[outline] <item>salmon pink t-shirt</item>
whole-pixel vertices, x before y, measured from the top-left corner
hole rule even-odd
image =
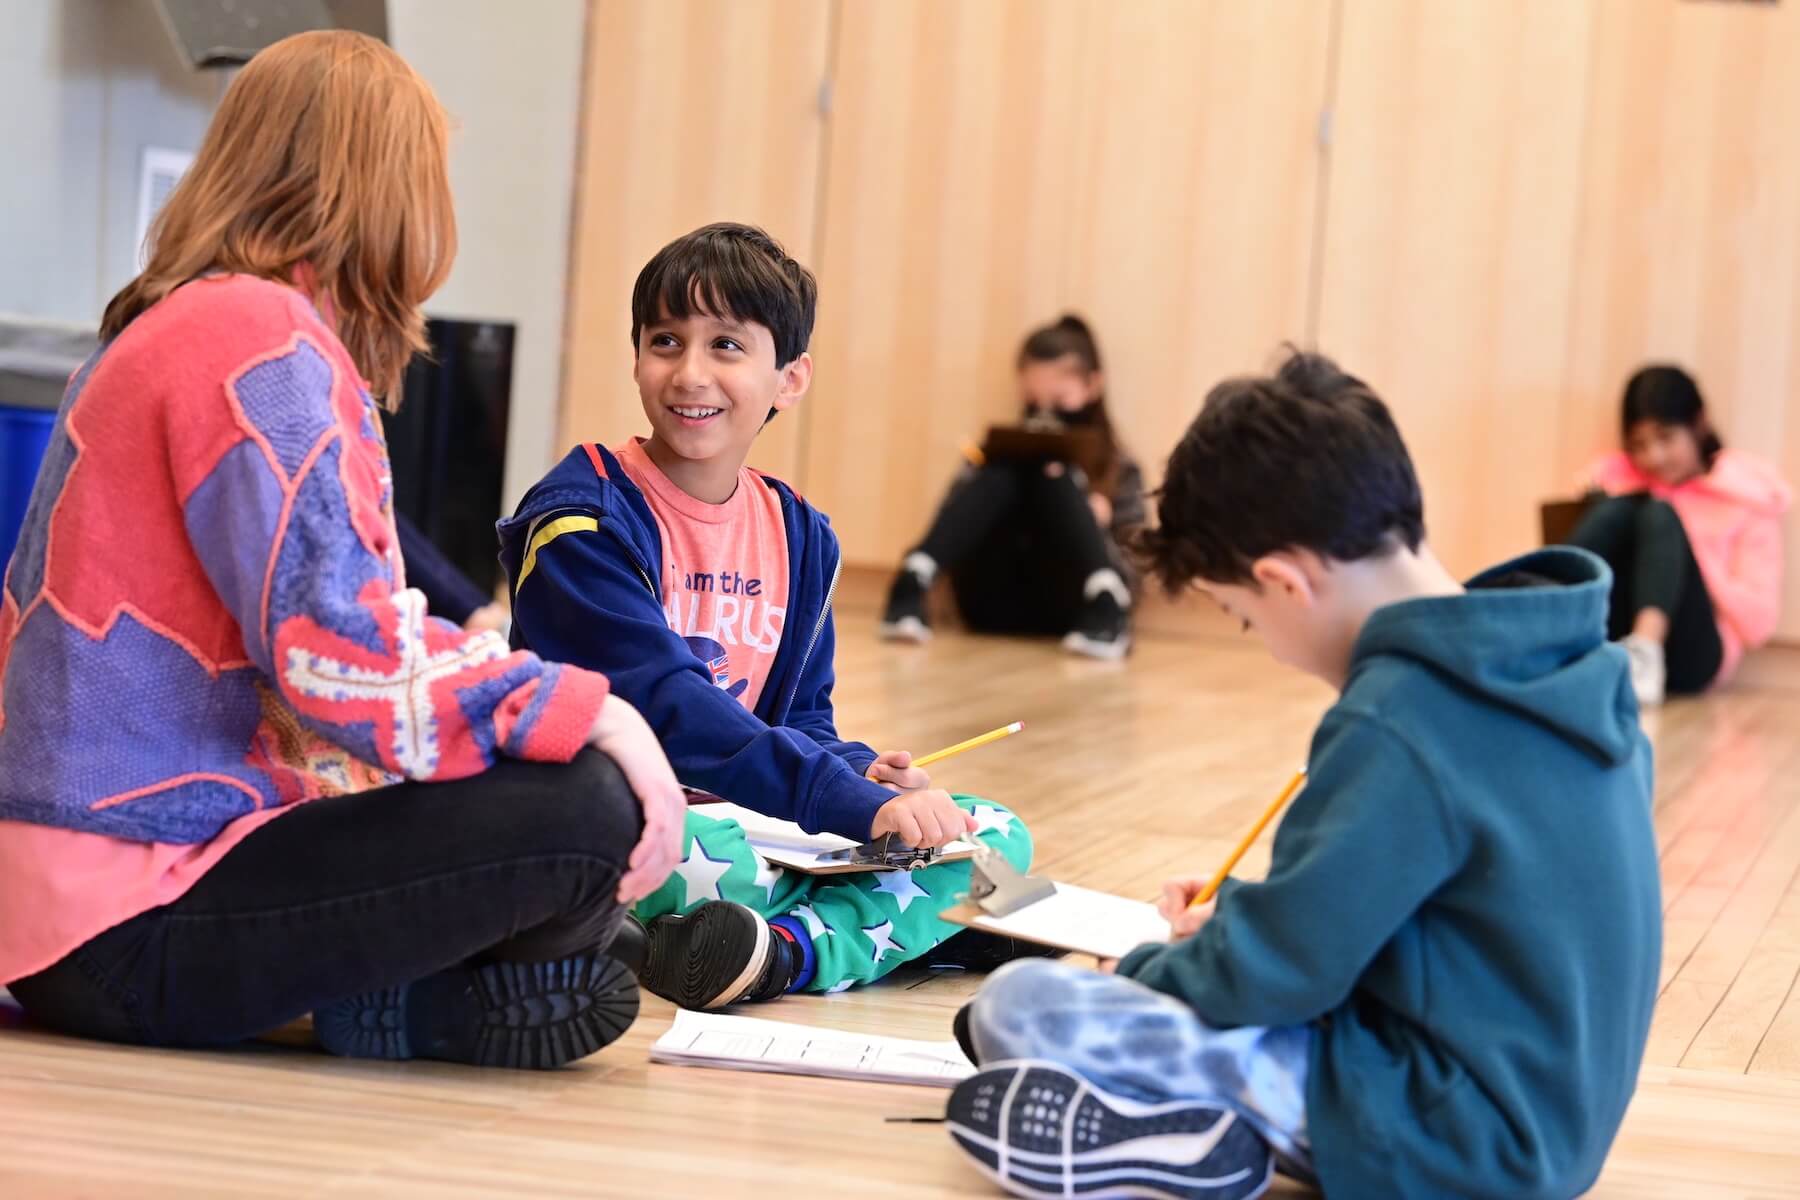
[[[780,647],[786,617],[789,585],[788,546],[780,496],[753,471],[741,467],[734,493],[722,504],[709,504],[685,493],[654,464],[638,439],[613,450],[624,471],[643,493],[655,519],[661,541],[664,611],[669,627],[684,638],[696,658],[710,670],[714,683],[753,712]]]

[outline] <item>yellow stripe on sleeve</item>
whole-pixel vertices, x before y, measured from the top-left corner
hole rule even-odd
[[[567,515],[544,523],[533,530],[523,561],[515,595],[532,573],[539,551],[562,534],[585,531],[598,531],[597,518],[584,515]]]

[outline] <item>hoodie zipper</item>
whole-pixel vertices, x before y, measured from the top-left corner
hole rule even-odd
[[[609,524],[604,526],[625,552],[627,558],[632,564],[654,599],[660,606],[661,602],[654,584],[649,575],[640,562],[635,552],[623,536]]]
[[[797,670],[787,704],[789,711],[795,699],[806,668],[822,633],[824,625],[829,618],[837,589],[841,578],[842,560],[841,555],[834,568],[822,609]]]

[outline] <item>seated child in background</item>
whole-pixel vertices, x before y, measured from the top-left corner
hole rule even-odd
[[[1624,446],[1591,468],[1590,481],[1611,496],[1589,507],[1569,541],[1606,559],[1615,574],[1608,632],[1630,652],[1632,683],[1641,705],[1659,705],[1665,693],[1695,693],[1730,676],[1745,650],[1761,645],[1773,634],[1779,615],[1783,547],[1779,522],[1793,495],[1771,466],[1741,451],[1724,449],[1708,421],[1698,387],[1687,373],[1674,366],[1645,366],[1625,386],[1621,423]]]
[[[810,338],[817,292],[813,276],[760,229],[717,223],[671,242],[642,269],[631,298],[635,375],[651,436],[577,448],[524,498],[515,516],[501,524],[502,555],[513,584],[513,643],[607,672],[614,691],[642,708],[682,781],[757,811],[861,841],[892,832],[914,846],[938,846],[974,833],[1024,869],[1031,844],[1020,820],[998,805],[937,791],[905,751],[881,754],[838,736],[832,710],[834,636],[831,605],[841,567],[839,546],[826,518],[787,485],[744,466],[765,421],[801,400],[811,379]],[[816,877],[776,869],[754,852],[737,822],[709,817],[702,808],[689,809],[683,859],[666,885],[639,905],[612,953],[635,968],[645,988],[689,1008],[714,1007],[801,990],[833,991],[878,978],[959,931],[937,915],[967,890],[967,861],[906,872]]]
[[[1656,994],[1662,929],[1648,747],[1639,729],[1624,653],[1605,641],[1608,571],[1596,557],[1564,547],[1537,552],[1459,585],[1427,548],[1415,471],[1389,412],[1369,388],[1320,356],[1295,354],[1274,375],[1219,384],[1171,457],[1147,554],[1165,587],[1197,584],[1263,640],[1276,660],[1325,680],[1342,693],[1313,736],[1308,783],[1281,822],[1264,882],[1229,882],[1213,903],[1190,912],[1201,878],[1168,883],[1162,904],[1177,941],[1137,948],[1106,975],[1060,963],[1015,962],[994,975],[957,1024],[981,1070],[952,1093],[949,1127],[961,1146],[1013,1192],[1065,1196],[1064,1183],[1106,1179],[1138,1196],[1243,1197],[1262,1191],[1272,1161],[1342,1197],[1570,1197],[1594,1182],[1632,1094]]]
[[[1079,316],[1067,315],[1027,336],[1017,360],[1018,380],[1027,426],[1051,429],[1093,429],[1101,435],[1106,464],[1091,478],[1072,465],[993,461],[965,469],[945,498],[924,540],[907,555],[891,586],[880,630],[888,640],[923,642],[930,637],[925,597],[940,568],[951,571],[964,621],[980,632],[1061,633],[1070,652],[1106,659],[1122,658],[1130,647],[1131,569],[1121,548],[1144,521],[1142,473],[1117,440],[1106,412],[1100,355],[1093,334]],[[1042,541],[1026,544],[1017,534],[1033,531]]]

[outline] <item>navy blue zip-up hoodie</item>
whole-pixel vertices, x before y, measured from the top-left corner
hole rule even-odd
[[[787,614],[782,641],[753,714],[716,685],[708,668],[667,624],[661,587],[661,541],[647,500],[607,449],[596,445],[577,447],[523,498],[513,517],[500,521],[501,557],[513,589],[513,646],[532,649],[547,661],[577,664],[606,674],[613,691],[639,709],[654,730],[681,782],[766,814],[795,821],[807,830],[866,840],[877,810],[895,794],[863,777],[876,755],[868,745],[839,739],[831,702],[835,642],[831,606],[841,568],[839,545],[827,518],[780,480],[760,475],[782,503],[790,567]],[[522,587],[520,581],[532,529],[542,520],[567,516],[592,519],[540,546]]]

